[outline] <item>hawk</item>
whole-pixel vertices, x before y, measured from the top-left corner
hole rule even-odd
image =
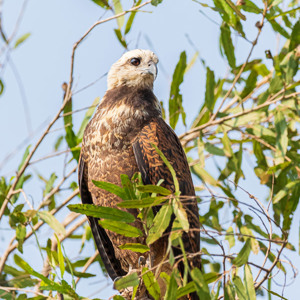
[[[174,132],[163,119],[159,102],[153,92],[153,84],[157,74],[157,68],[158,58],[152,51],[137,49],[125,53],[117,62],[113,64],[108,74],[108,88],[93,117],[85,129],[79,164],[79,185],[82,202],[96,205],[116,208],[121,199],[117,196],[95,186],[92,180],[109,182],[121,186],[120,174],[126,174],[131,178],[136,172],[140,172],[144,184],[156,185],[160,179],[164,180],[162,186],[174,191],[174,184],[170,171],[151,144],[157,145],[175,170],[180,186],[181,196],[192,196],[184,206],[186,210],[190,227],[189,233],[184,233],[183,238],[186,254],[192,254],[200,251],[199,217],[194,188],[189,167],[184,151],[178,138]],[[145,244],[145,237],[131,238],[122,236],[101,227],[96,218],[89,217],[90,226],[100,255],[108,273],[112,280],[125,275],[133,269],[138,269],[141,254],[128,250],[121,250],[119,246],[126,243],[140,243]],[[163,260],[167,249],[168,240],[167,235],[158,240],[150,250],[150,255],[155,267]],[[195,267],[200,267],[200,256],[195,256],[189,263]],[[160,270],[170,274],[173,268],[168,264],[163,264]],[[165,291],[163,279],[157,278],[163,295]],[[137,220],[133,225],[143,231],[142,223]],[[137,217],[139,210],[127,209],[131,213]],[[174,249],[174,255],[181,255],[180,249]],[[197,295],[189,298],[198,299]]]

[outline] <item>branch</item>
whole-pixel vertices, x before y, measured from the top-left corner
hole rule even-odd
[[[60,115],[64,108],[67,102],[71,99],[72,95],[71,89],[73,84],[74,62],[75,54],[76,50],[79,45],[88,35],[93,29],[99,25],[120,17],[130,12],[135,11],[144,6],[152,2],[149,0],[140,5],[134,7],[121,13],[108,18],[97,22],[92,25],[88,30],[74,45],[72,50],[71,61],[71,67],[70,74],[69,83],[67,87],[63,103],[58,112],[48,126],[30,153],[27,157],[23,165],[17,173],[14,181],[9,191],[5,200],[4,200],[0,210],[0,222],[3,215],[6,207],[8,204],[12,196],[18,182],[20,178],[26,169],[32,157],[38,148],[41,143],[48,133],[51,128],[60,116]]]
[[[0,262],[0,275],[3,270],[5,263],[10,253],[16,249],[18,245],[18,243],[14,243],[15,239],[16,241],[16,236],[14,236],[11,240],[8,246],[8,247],[1,257]],[[50,214],[54,215],[55,214],[61,209],[70,201],[76,196],[79,194],[79,189],[76,189],[67,199],[56,208],[51,211]],[[37,231],[41,226],[45,224],[44,221],[39,221],[33,228],[34,230],[26,234],[26,238],[25,236],[24,240],[25,241],[33,235],[35,231]]]
[[[210,122],[212,122],[214,120],[221,109],[228,96],[229,96],[236,84],[244,70],[248,62],[257,43],[262,30],[266,14],[268,9],[268,4],[266,0],[265,2],[265,6],[263,11],[262,18],[261,23],[260,21],[261,26],[258,27],[258,31],[257,35],[255,39],[252,43],[252,47],[251,48],[248,56],[246,60],[240,69],[239,72],[235,78],[230,89],[227,92],[223,98],[221,103],[219,107],[213,115],[209,121]]]
[[[180,140],[182,140],[182,144],[185,145],[190,141],[198,137],[200,131],[208,127],[209,127],[220,124],[226,121],[248,114],[252,112],[257,111],[272,104],[274,104],[280,101],[282,101],[298,95],[300,94],[300,92],[296,92],[288,95],[283,95],[282,97],[274,99],[275,96],[277,97],[278,93],[271,98],[270,100],[262,104],[252,108],[235,114],[229,115],[219,119],[211,121],[209,121],[205,124],[201,125],[190,130],[179,136]],[[280,93],[284,93],[284,90],[281,90]]]

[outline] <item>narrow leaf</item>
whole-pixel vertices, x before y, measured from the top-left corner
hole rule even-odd
[[[118,247],[123,250],[128,250],[141,253],[146,253],[144,252],[150,251],[149,247],[145,245],[137,243],[129,243],[125,244]]]
[[[126,276],[114,282],[114,288],[118,290],[120,290],[124,289],[128,287],[134,287],[138,285],[139,285],[139,278],[136,272]]]
[[[15,43],[14,48],[16,48],[30,37],[31,33],[27,33],[23,35],[19,38],[17,40]]]
[[[127,195],[123,188],[122,188],[119,186],[108,182],[100,181],[96,181],[92,180],[92,181],[94,184],[96,186],[100,188],[116,195],[122,199],[124,200],[128,200]]]
[[[113,0],[113,4],[114,10],[116,15],[122,13],[123,11],[122,5],[120,1],[121,0]],[[125,19],[124,15],[122,16],[118,18],[117,19],[117,23],[120,30],[124,24]]]
[[[47,211],[43,210],[44,211],[40,211],[37,213],[40,218],[46,223],[58,234],[66,235],[66,231],[63,225],[52,215]]]
[[[177,64],[175,70],[173,74],[173,78],[170,91],[169,104],[170,124],[173,129],[175,128],[179,118],[180,113],[182,116],[183,122],[185,125],[185,113],[182,104],[182,96],[180,93],[180,86],[183,81],[185,70],[187,65],[186,62],[186,55],[185,51],[183,51],[180,56],[179,62]]]
[[[126,24],[124,33],[125,35],[128,34],[131,29],[133,21],[137,12],[138,11],[133,11],[130,15]],[[142,0],[138,0],[135,4],[135,6],[137,6],[141,4]]]
[[[221,27],[221,42],[222,48],[223,48],[229,64],[231,68],[235,68],[236,66],[236,61],[234,51],[234,47],[232,42],[231,35],[230,27],[226,24],[224,23]]]
[[[116,208],[108,207],[97,206],[92,204],[76,204],[72,205],[68,205],[67,207],[72,211],[96,218],[100,218],[118,221],[121,222],[131,223],[135,221],[135,217],[131,214],[125,211],[120,210]]]
[[[201,271],[197,268],[196,268],[191,271],[191,275],[193,280],[195,284],[196,290],[198,295],[201,300],[211,300],[209,289],[209,288],[205,280]]]
[[[59,265],[61,273],[61,274],[62,279],[65,271],[64,257],[63,256],[61,245],[59,238],[55,235],[56,236],[57,244],[57,252]]]
[[[180,288],[177,290],[176,299],[179,299],[184,296],[194,292],[196,291],[195,285],[193,281],[189,282],[184,286]]]
[[[96,106],[99,102],[100,98],[98,96],[93,102],[89,109],[87,111],[82,122],[77,134],[77,138],[78,140],[82,140],[83,134],[86,127],[94,112],[96,108]]]
[[[170,280],[167,289],[166,294],[164,299],[167,300],[172,300],[176,299],[177,290],[178,286],[175,277],[174,273],[173,271],[170,277]]]
[[[111,220],[98,220],[99,224],[104,228],[109,230],[127,237],[136,237],[143,236],[143,232],[139,229],[135,227],[122,222],[115,221]]]
[[[256,299],[256,295],[253,280],[253,278],[250,266],[247,263],[245,266],[244,279],[246,290],[246,299],[250,300],[254,300]]]
[[[245,264],[247,263],[248,259],[251,249],[251,242],[248,238],[245,244],[241,250],[238,255],[232,262],[232,263],[238,267],[240,267]]]
[[[172,192],[165,188],[161,186],[151,185],[146,185],[142,186],[138,186],[137,189],[138,191],[146,193],[153,193],[160,194],[164,196],[166,196],[172,194]]]
[[[155,148],[156,151],[159,155],[168,168],[172,176],[175,188],[175,191],[177,194],[180,193],[178,180],[176,176],[176,173],[174,169],[170,163],[167,159],[162,152],[155,144],[151,143],[151,146]]]
[[[143,273],[142,278],[147,290],[152,297],[156,300],[162,299],[161,298],[161,294],[159,285],[154,276],[153,273],[146,268],[143,268],[142,273]]]
[[[236,275],[236,276],[233,277],[233,283],[234,283],[237,294],[237,295],[239,298],[240,299],[247,299],[246,296],[246,291],[242,281],[240,277]]]
[[[212,112],[215,104],[214,92],[215,86],[215,79],[214,72],[207,67],[206,78],[206,83],[205,100],[205,104],[208,109]]]
[[[144,198],[140,200],[126,200],[117,204],[118,207],[127,208],[139,208],[150,207],[158,205],[167,200],[166,199],[165,197],[150,197],[148,198]]]
[[[154,224],[152,228],[150,229],[149,234],[146,241],[149,246],[151,244],[161,237],[164,232],[169,225],[172,213],[172,207],[169,205],[164,205],[159,211],[156,215],[153,221]]]

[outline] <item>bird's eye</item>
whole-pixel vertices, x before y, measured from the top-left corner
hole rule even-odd
[[[136,66],[140,65],[140,59],[138,58],[132,58],[130,62],[132,65]]]

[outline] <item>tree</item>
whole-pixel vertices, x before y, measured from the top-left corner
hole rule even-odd
[[[228,69],[225,76],[219,76],[197,52],[189,61],[183,48],[174,71],[165,116],[174,129],[180,129],[180,121],[186,127],[180,137],[189,159],[198,192],[201,224],[201,254],[204,270],[190,270],[194,282],[178,288],[176,282],[176,263],[170,279],[166,274],[169,290],[166,299],[173,299],[195,289],[202,299],[236,299],[255,299],[257,294],[283,296],[272,290],[278,273],[295,274],[293,262],[282,258],[284,252],[295,251],[295,241],[289,240],[293,217],[298,205],[300,193],[299,144],[299,76],[298,72],[300,35],[299,8],[296,1],[289,1],[283,10],[279,1],[264,1],[257,3],[247,0],[234,3],[229,0],[218,0],[208,4],[195,1],[195,8],[219,21],[220,53],[228,63]],[[112,34],[124,49],[132,48],[129,42],[135,19],[141,17],[143,10],[151,6],[154,19],[162,1],[135,1],[132,7],[124,9],[126,1],[93,1],[106,13],[112,16],[98,21],[73,45],[68,83],[63,85],[64,92],[63,103],[34,144],[30,147],[27,140],[23,158],[16,169],[15,176],[2,176],[0,183],[0,216],[1,228],[9,226],[10,241],[1,249],[0,270],[0,294],[2,299],[26,299],[27,295],[35,294],[35,299],[56,298],[61,294],[72,299],[79,298],[75,284],[99,274],[86,273],[89,266],[101,263],[96,251],[92,257],[69,259],[69,248],[63,246],[68,240],[75,239],[76,244],[81,244],[80,251],[86,251],[91,234],[85,218],[71,211],[65,206],[78,197],[78,188],[75,174],[83,131],[99,100],[95,99],[81,119],[75,118],[74,102],[75,90],[74,79],[78,49],[97,28],[108,22],[117,22],[117,27]],[[197,96],[202,105],[195,119],[191,123],[183,104],[184,93],[182,88],[185,78],[198,58],[206,72],[205,93]],[[33,160],[35,153],[51,140],[50,132],[62,118],[64,133],[55,135],[53,156],[67,155],[62,158],[63,172],[58,172],[55,167],[46,179],[35,167],[49,157]],[[17,19],[15,30],[8,36],[1,25],[0,30],[3,46],[1,54],[3,71],[12,51],[19,51],[22,44],[26,45],[29,34],[16,38],[20,23]],[[136,274],[126,281],[128,285],[135,287],[143,280],[149,292],[155,299],[159,299],[159,292],[155,287],[155,275],[145,269],[140,277]],[[254,54],[257,47],[264,43],[263,35],[270,25],[278,38],[278,49],[266,48],[265,56]],[[268,197],[253,195],[243,188],[242,179],[249,180],[248,173],[253,170],[257,179],[253,184],[264,186],[268,192]],[[21,255],[33,240],[44,261],[43,266],[27,262],[28,256]],[[233,37],[246,41],[249,48],[241,64],[237,63],[238,52]],[[29,196],[36,184],[43,185],[43,199],[36,205]],[[46,227],[52,228],[55,234],[47,240],[41,239],[41,230]],[[250,40],[248,31],[253,19],[259,19],[255,26],[255,37]],[[7,84],[4,76],[0,84],[0,93],[6,92]],[[127,286],[121,279],[116,285],[121,289]],[[164,1],[161,5],[171,8],[173,4]],[[248,159],[254,167],[244,166]],[[157,204],[152,198],[149,205]],[[150,191],[155,192],[157,188],[153,187]],[[141,182],[137,190],[143,188]],[[30,181],[36,183],[32,188]]]

